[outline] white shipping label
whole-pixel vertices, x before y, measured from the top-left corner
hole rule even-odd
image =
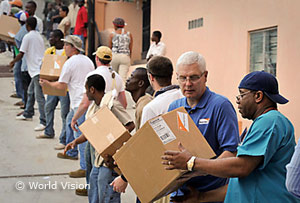
[[[60,69],[60,66],[58,62],[56,60],[54,63],[54,69]]]
[[[189,128],[188,115],[187,113],[179,112],[178,110],[177,115],[178,127],[181,131],[182,130],[186,132],[189,132]]]
[[[176,139],[176,137],[171,130],[162,117],[161,116],[155,119],[150,121],[149,123],[155,132],[161,140],[162,141],[164,145],[170,142],[171,142]]]

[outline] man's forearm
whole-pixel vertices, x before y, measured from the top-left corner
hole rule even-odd
[[[19,61],[23,58],[24,54],[23,52],[20,52],[13,60],[12,62],[15,63]]]
[[[194,170],[198,170],[203,171],[203,172],[214,176],[226,178],[233,177],[243,177],[247,176],[258,166],[261,161],[263,161],[263,156],[257,156],[259,157],[251,156],[243,156],[241,157],[232,157],[210,160],[212,159],[207,159],[197,158],[195,159]]]
[[[73,121],[77,121],[87,110],[90,104],[90,100],[89,102],[87,95],[85,94],[84,93],[83,98],[77,110],[72,119]]]
[[[56,81],[57,82],[49,82],[48,85],[53,88],[60,90],[66,90],[67,88],[67,84],[65,83],[60,82]]]
[[[84,134],[82,134],[75,140],[77,141],[75,141],[77,145],[85,142],[86,140],[87,142],[86,136],[85,138]]]

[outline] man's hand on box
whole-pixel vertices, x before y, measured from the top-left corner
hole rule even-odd
[[[118,177],[114,179],[114,181],[109,185],[113,187],[113,190],[119,193],[123,193],[121,192],[125,193],[126,188],[128,184],[128,183],[124,181],[121,177],[122,176],[118,176]]]
[[[48,80],[44,79],[40,79],[39,82],[42,87],[48,85],[49,85],[50,82]]]
[[[179,151],[175,151],[169,150],[165,151],[164,155],[161,157],[163,161],[162,162],[163,165],[166,165],[165,169],[168,170],[178,169],[187,170],[187,164],[188,160],[192,157],[192,155],[189,151],[185,149],[181,143],[178,144]]]
[[[112,169],[112,170],[116,167],[118,166],[116,165],[114,160],[111,155],[105,155],[104,160],[104,162],[108,168]]]

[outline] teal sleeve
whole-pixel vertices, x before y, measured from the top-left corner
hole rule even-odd
[[[276,152],[279,146],[282,139],[279,133],[278,134],[278,130],[275,120],[265,116],[260,116],[262,117],[257,118],[250,128],[241,146],[238,147],[238,151],[237,156],[263,156],[265,161],[260,165],[258,169],[263,169],[269,162],[272,157]]]

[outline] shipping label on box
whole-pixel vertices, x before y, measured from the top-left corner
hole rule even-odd
[[[116,117],[107,107],[108,106],[103,106],[91,117],[86,120],[83,124],[78,127],[95,149],[104,159],[106,155],[113,156],[118,149],[122,146],[124,142],[128,141],[131,137],[131,136],[127,129],[123,125]]]
[[[126,178],[139,198],[144,203],[151,202],[160,198],[175,190],[180,186],[176,180],[186,171],[177,170],[167,171],[161,162],[162,162],[161,157],[166,150],[174,150],[178,151],[178,143],[181,142],[185,148],[190,151],[194,155],[203,158],[211,158],[215,156],[215,154],[208,143],[186,111],[183,106],[163,115],[150,120],[144,124],[128,142],[113,156],[122,173]]]
[[[40,77],[41,79],[45,79],[51,81],[57,81],[61,73],[63,65],[67,59],[67,56],[62,56],[49,54],[45,54],[44,56],[42,65],[40,73]],[[66,96],[67,92],[67,90],[59,90],[55,88],[53,88],[46,86],[48,87],[42,87],[44,95],[45,94],[59,96]]]
[[[9,42],[14,43],[14,37],[18,32],[20,28],[20,23],[19,25],[18,19],[10,16],[4,15],[0,15],[0,28],[1,26],[0,33],[0,39]]]

